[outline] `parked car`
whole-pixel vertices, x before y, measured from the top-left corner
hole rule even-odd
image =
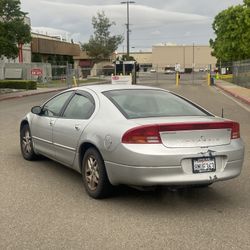
[[[147,187],[167,185],[192,185],[207,186],[215,182],[234,178],[240,174],[242,167],[244,155],[244,145],[240,135],[240,128],[237,122],[218,117],[187,99],[169,91],[157,88],[134,85],[113,85],[96,85],[72,88],[56,95],[40,106],[35,106],[22,120],[20,126],[20,140],[22,156],[27,160],[32,160],[42,155],[59,162],[81,173],[87,193],[94,198],[101,198],[106,197],[114,186],[122,184],[140,187]]]
[[[163,72],[166,74],[175,74],[176,72],[174,70],[168,69]]]
[[[150,73],[156,73],[156,70],[152,68],[151,70],[150,68]]]

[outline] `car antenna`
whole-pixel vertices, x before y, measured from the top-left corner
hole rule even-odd
[[[222,106],[222,108],[221,117],[224,118],[224,110]]]

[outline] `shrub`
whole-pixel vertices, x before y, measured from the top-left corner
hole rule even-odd
[[[25,89],[29,90],[33,89],[37,89],[37,83],[35,81],[27,80],[1,80],[0,83],[0,88],[4,88],[17,89]]]

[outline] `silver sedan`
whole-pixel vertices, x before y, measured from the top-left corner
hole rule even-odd
[[[217,181],[230,179],[239,175],[242,168],[244,156],[244,145],[240,135],[240,128],[237,122],[215,116],[206,110],[186,99],[163,89],[131,85],[113,85],[95,85],[75,88],[64,91],[53,97],[40,106],[36,106],[22,119],[20,127],[20,140],[22,156],[27,160],[32,160],[42,155],[59,162],[81,173],[86,191],[92,198],[102,198],[109,195],[114,186],[124,184],[136,187],[152,187],[165,185],[192,186],[207,186]]]

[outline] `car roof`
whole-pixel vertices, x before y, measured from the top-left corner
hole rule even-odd
[[[131,89],[146,89],[157,90],[161,90],[168,91],[163,89],[152,87],[140,85],[136,85],[116,84],[97,84],[95,85],[87,85],[79,87],[73,88],[79,90],[84,90],[88,89],[93,91],[97,93],[101,93],[101,92],[114,90]]]

